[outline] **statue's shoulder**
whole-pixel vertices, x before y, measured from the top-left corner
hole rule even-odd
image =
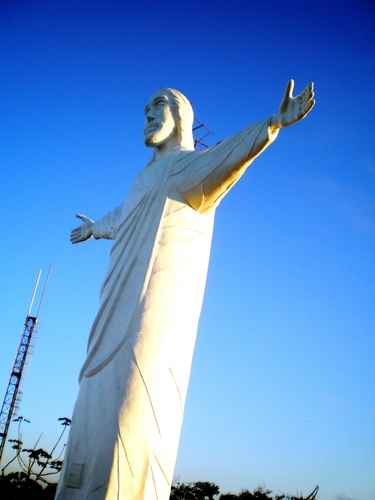
[[[195,162],[200,155],[200,151],[194,150],[185,150],[177,153],[173,159],[169,166],[169,176],[173,177],[177,176],[188,168],[188,166]]]

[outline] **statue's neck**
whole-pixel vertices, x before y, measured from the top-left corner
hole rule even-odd
[[[174,152],[178,152],[182,149],[181,148],[180,146],[175,146],[177,147],[160,150],[156,148],[154,150],[152,161],[158,161],[169,155],[169,154]]]
[[[154,148],[153,160],[155,161],[161,159],[166,155],[171,152],[177,152],[182,149],[178,139],[174,134],[172,137],[168,138],[169,139],[162,144]]]

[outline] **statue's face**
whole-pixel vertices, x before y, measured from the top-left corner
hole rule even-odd
[[[176,133],[176,125],[169,103],[168,96],[162,93],[158,93],[151,98],[149,103],[145,106],[145,119],[144,138],[146,146],[155,147],[160,147],[170,138]]]

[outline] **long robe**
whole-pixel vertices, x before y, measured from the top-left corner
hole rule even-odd
[[[115,239],[111,252],[110,265],[101,290],[100,308],[94,321],[89,338],[87,357],[80,374],[80,388],[74,411],[64,466],[55,500],[168,500],[176,458],[194,347],[206,280],[215,211],[218,203],[256,157],[274,140],[277,135],[266,120],[205,151],[178,150],[170,152],[148,165],[137,177],[126,202],[94,224],[94,237]]]

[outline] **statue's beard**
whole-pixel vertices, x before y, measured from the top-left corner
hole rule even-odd
[[[145,142],[146,146],[157,146],[160,141],[158,141],[158,134],[154,132],[155,133],[150,133],[146,135],[145,136]]]
[[[146,146],[155,147],[161,146],[169,140],[175,133],[175,126],[171,127],[165,124],[162,125],[154,129],[148,131],[146,126],[145,133],[145,137],[144,141]]]

